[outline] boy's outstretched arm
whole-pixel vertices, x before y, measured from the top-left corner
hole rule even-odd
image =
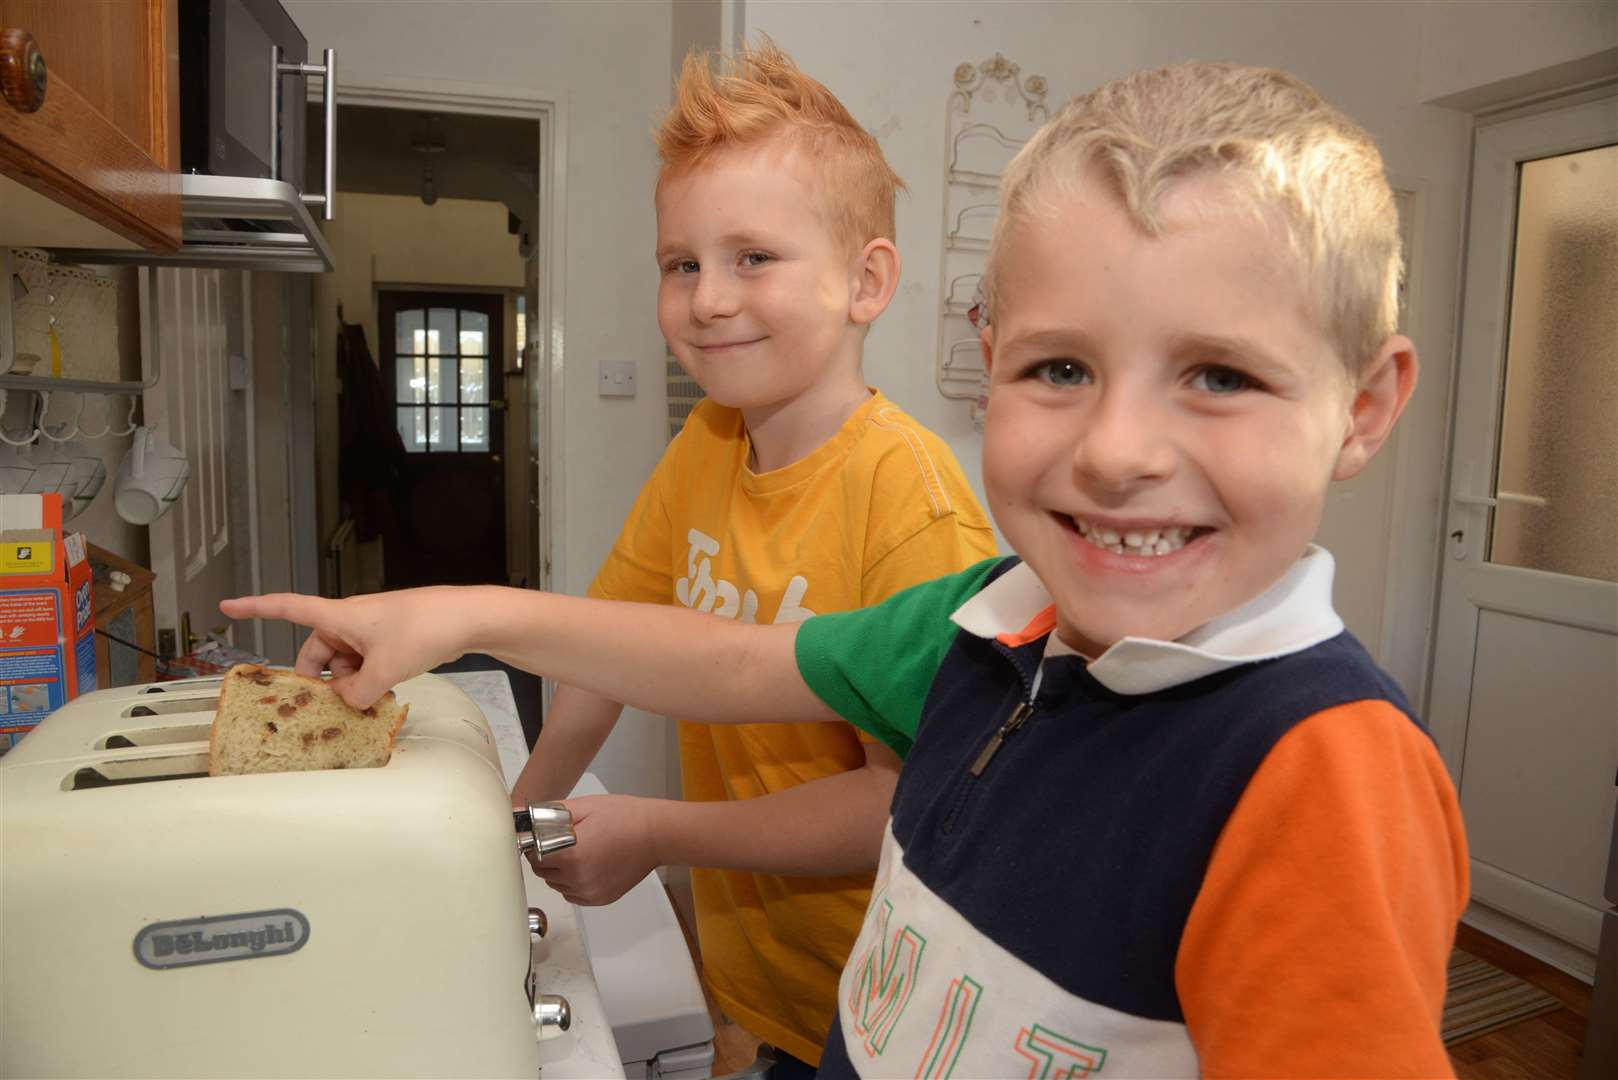
[[[799,673],[794,650],[798,624],[759,627],[677,607],[588,599],[494,586],[458,587],[439,586],[332,600],[294,594],[277,594],[224,601],[220,609],[232,619],[267,618],[291,620],[314,630],[298,655],[297,670],[310,675],[330,668],[334,687],[354,707],[366,708],[399,682],[469,652],[483,653],[529,671],[656,713],[722,723],[836,720],[838,716],[812,692]]]
[[[548,855],[533,868],[569,902],[588,905],[612,903],[659,865],[741,870],[755,873],[822,876],[868,873],[877,867],[883,832],[900,765],[899,758],[880,744],[866,743],[866,762],[859,767],[756,798],[692,802],[613,795],[568,799],[579,844]]]

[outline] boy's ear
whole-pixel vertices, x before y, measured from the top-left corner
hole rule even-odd
[[[1358,474],[1369,462],[1387,438],[1413,393],[1418,377],[1418,358],[1413,342],[1401,335],[1394,335],[1385,340],[1373,361],[1358,379],[1349,413],[1345,437],[1332,474],[1333,480],[1346,480]]]
[[[901,266],[899,253],[891,240],[879,237],[870,241],[855,258],[853,265],[853,287],[850,306],[850,320],[857,325],[867,326],[873,323],[889,305],[898,285]]]
[[[992,379],[993,357],[993,342],[990,327],[984,326],[980,331],[980,347],[985,369]]]

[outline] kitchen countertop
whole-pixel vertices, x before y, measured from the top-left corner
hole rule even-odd
[[[523,865],[528,906],[543,909],[549,921],[549,933],[537,947],[539,992],[563,995],[572,1007],[571,1029],[540,1042],[541,1073],[544,1080],[621,1080],[625,1075],[612,1030],[601,1001],[582,933],[579,912]],[[491,726],[508,787],[513,783],[529,755],[507,676],[499,671],[445,673],[442,677],[452,682],[478,705]]]

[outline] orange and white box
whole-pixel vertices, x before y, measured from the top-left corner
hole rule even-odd
[[[97,689],[91,568],[83,535],[63,532],[60,493],[27,495],[0,495],[0,754],[4,752],[61,704]]]

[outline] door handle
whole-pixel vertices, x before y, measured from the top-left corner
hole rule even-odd
[[[1473,467],[1471,462],[1463,462],[1458,468],[1451,498],[1452,502],[1459,506],[1493,509],[1502,504],[1514,504],[1542,508],[1549,507],[1549,501],[1546,497],[1511,491],[1499,490],[1492,496],[1470,494]],[[1450,558],[1462,562],[1468,557],[1467,522],[1463,519],[1448,532]]]
[[[1508,491],[1500,491],[1493,497],[1464,494],[1458,494],[1453,497],[1454,502],[1470,506],[1496,507],[1499,503],[1512,503],[1542,508],[1549,506],[1549,500],[1544,497]]]
[[[324,152],[323,191],[320,195],[300,193],[304,204],[321,209],[322,220],[332,221],[334,216],[336,181],[337,93],[335,49],[324,49],[322,64],[282,61],[280,45],[270,45],[270,130],[269,165],[270,179],[279,179],[280,82],[282,75],[293,74],[302,77],[318,75],[323,77],[323,148]]]

